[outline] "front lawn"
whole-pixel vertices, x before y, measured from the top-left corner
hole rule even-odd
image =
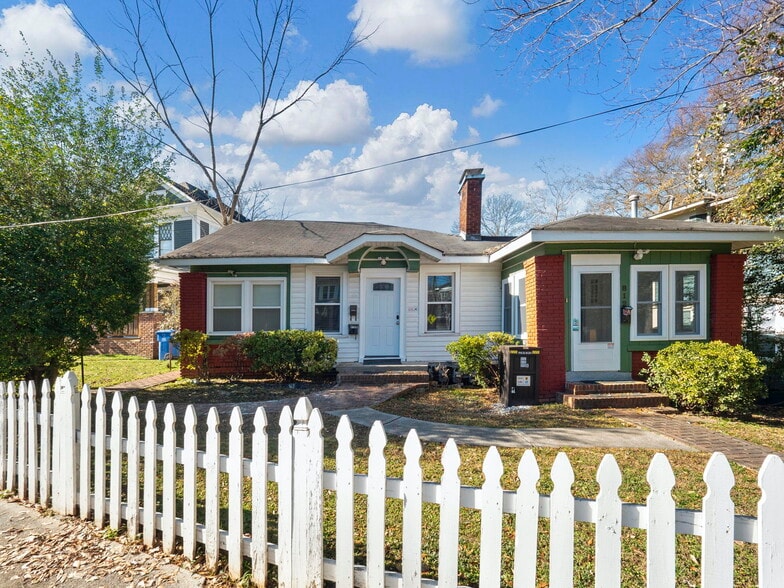
[[[168,361],[147,359],[138,356],[114,355],[93,355],[84,357],[84,365],[85,381],[93,390],[102,387],[107,387],[179,369],[179,360],[173,360],[170,369]],[[81,377],[81,369],[78,363],[73,369],[77,376]]]
[[[579,410],[571,409],[561,404],[546,404],[504,409],[499,403],[498,392],[494,389],[465,388],[455,387],[441,387],[414,391],[387,401],[373,408],[392,414],[429,421],[460,425],[486,427],[511,428],[589,427],[606,428],[620,428],[628,426],[621,421],[605,414],[600,410]]]
[[[698,425],[733,436],[737,438],[771,448],[776,451],[784,451],[784,406],[762,406],[755,410],[749,419],[735,419],[702,415],[682,414],[676,418],[685,418]]]

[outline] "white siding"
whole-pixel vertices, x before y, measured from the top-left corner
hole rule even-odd
[[[338,363],[357,362],[359,358],[359,345],[358,336],[350,335],[344,335],[337,338],[339,345],[338,358]],[[359,274],[348,274],[347,303],[345,307],[346,316],[343,319],[345,324],[348,325],[349,319],[348,313],[350,305],[359,305],[359,287],[360,281]]]
[[[305,296],[306,288],[305,265],[291,265],[290,294],[290,329],[306,329],[306,319]]]

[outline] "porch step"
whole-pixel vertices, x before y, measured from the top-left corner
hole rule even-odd
[[[593,381],[589,382],[568,382],[567,387],[567,392],[558,395],[559,401],[571,408],[629,408],[667,406],[669,402],[666,396],[650,391],[646,383],[638,381]]]
[[[379,385],[397,383],[428,383],[430,378],[425,364],[377,365],[347,364],[338,366],[337,384],[360,384]]]

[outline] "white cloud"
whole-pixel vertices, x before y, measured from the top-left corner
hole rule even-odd
[[[398,0],[394,2],[387,0],[357,0],[348,18],[356,22],[355,34],[359,35],[373,33],[362,46],[372,52],[383,50],[398,50],[410,52],[414,60],[421,63],[438,62],[457,62],[469,53],[472,48],[469,39],[469,6],[462,0]]]
[[[291,145],[306,145],[310,144],[337,145],[360,140],[367,136],[372,120],[367,93],[361,86],[351,84],[344,80],[337,80],[322,88],[317,84],[310,89],[305,98],[280,115],[263,130],[261,140],[264,145],[286,144]],[[260,107],[256,105],[239,116],[230,113],[219,116],[215,123],[215,131],[218,136],[230,137],[244,141],[252,142]],[[186,136],[193,138],[204,138],[204,132],[197,117],[182,118],[182,128]],[[300,95],[309,82],[303,81],[277,104],[269,103],[268,108],[283,109]]]
[[[493,99],[489,94],[485,94],[479,103],[473,107],[471,112],[473,117],[489,117],[496,113],[503,104],[503,101],[499,99]]]
[[[33,55],[41,59],[48,49],[55,58],[66,63],[71,63],[75,53],[86,55],[94,53],[93,47],[73,21],[70,9],[64,4],[48,5],[42,0],[38,0],[34,3],[22,3],[3,9],[0,15],[0,44],[8,56],[0,55],[0,65],[13,65],[24,60],[28,51],[32,51]]]

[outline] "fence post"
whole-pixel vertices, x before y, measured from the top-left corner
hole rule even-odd
[[[74,515],[76,511],[77,493],[76,489],[77,473],[77,457],[79,449],[79,445],[75,437],[76,427],[76,416],[75,403],[79,403],[76,392],[77,378],[74,372],[68,371],[59,381],[59,386],[56,387],[54,405],[54,450],[57,458],[53,460],[53,509],[61,514]]]
[[[6,437],[7,417],[5,385],[5,382],[0,382],[0,489],[5,489],[6,455]]]

